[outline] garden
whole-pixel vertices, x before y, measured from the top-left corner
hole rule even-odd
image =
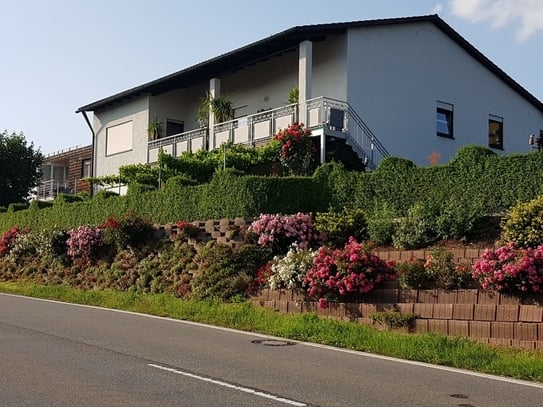
[[[217,300],[236,303],[255,297],[262,289],[292,290],[324,310],[337,303],[363,303],[375,289],[392,284],[405,289],[457,290],[468,287],[514,296],[539,295],[543,282],[543,162],[540,151],[523,155],[499,156],[484,147],[468,146],[459,150],[455,158],[446,165],[422,168],[403,158],[387,157],[374,172],[349,171],[340,162],[316,166],[310,132],[298,124],[279,133],[268,147],[249,149],[231,145],[222,157],[215,152],[190,153],[177,158],[161,155],[160,167],[130,166],[122,169],[129,192],[125,197],[104,190],[93,197],[59,195],[53,203],[33,202],[29,206],[13,204],[0,213],[0,281],[57,285],[88,290],[107,290],[143,294],[164,294],[186,300]],[[233,246],[210,239],[198,239],[202,233],[197,221],[237,217],[251,220],[249,227],[229,230],[242,244]],[[428,255],[389,262],[375,254],[385,249],[412,250],[428,248]],[[457,246],[487,248],[474,264],[456,259],[450,249]],[[398,314],[374,314],[374,320],[398,318]],[[171,227],[176,233],[164,234],[159,225]],[[255,175],[265,167],[275,175]],[[113,182],[106,178],[94,182]]]

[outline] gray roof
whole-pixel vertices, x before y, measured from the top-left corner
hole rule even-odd
[[[466,40],[437,15],[420,16],[334,23],[300,26],[296,26],[279,33],[171,74],[155,80],[94,102],[79,108],[76,113],[100,110],[138,96],[145,94],[157,95],[174,89],[185,88],[195,84],[207,81],[213,77],[219,77],[233,73],[245,67],[295,49],[304,40],[315,42],[324,40],[329,35],[344,34],[350,28],[368,27],[420,23],[432,23],[473,57],[543,113],[543,103],[497,66]]]

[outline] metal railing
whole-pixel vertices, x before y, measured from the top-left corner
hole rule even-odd
[[[149,141],[148,146],[148,162],[156,162],[158,155],[158,150],[162,148],[171,155],[176,156],[185,151],[195,151],[199,149],[216,149],[226,142],[238,144],[254,145],[258,142],[264,142],[268,140],[281,129],[298,120],[298,104],[290,104],[221,123],[216,124],[209,133],[209,140],[207,140],[208,132],[207,128],[200,128],[157,140]],[[327,133],[332,132],[336,135],[343,137],[363,161],[368,169],[375,169],[381,159],[389,155],[388,152],[353,108],[347,102],[325,97],[319,97],[306,101],[307,124],[309,128],[325,127]]]
[[[36,198],[43,200],[53,199],[60,193],[71,193],[75,192],[69,188],[69,180],[56,181],[58,180],[48,180],[46,181],[41,181],[36,190]]]
[[[364,162],[367,168],[374,169],[383,158],[390,155],[386,149],[349,103],[331,98],[321,97],[307,100],[306,104],[309,127],[313,128],[322,126],[326,126],[328,130],[339,132],[344,136],[347,142]]]

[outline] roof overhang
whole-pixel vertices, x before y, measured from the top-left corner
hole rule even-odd
[[[176,89],[186,88],[196,84],[205,82],[212,78],[219,78],[236,72],[246,67],[284,53],[296,50],[300,42],[308,40],[314,42],[323,41],[327,36],[343,34],[350,28],[370,27],[391,25],[421,23],[432,23],[460,46],[468,53],[543,113],[543,103],[524,88],[479,51],[437,15],[421,16],[348,22],[297,26],[224,54],[155,80],[83,106],[78,109],[76,113],[100,110],[136,97],[147,95],[158,95]]]

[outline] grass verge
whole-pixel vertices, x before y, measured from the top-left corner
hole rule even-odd
[[[56,285],[44,286],[31,283],[0,282],[0,292],[16,294],[39,298],[53,299],[66,302],[99,306],[168,317],[278,336],[290,339],[330,345],[410,360],[425,362],[527,380],[543,382],[543,352],[504,348],[495,348],[463,338],[449,338],[434,334],[419,335],[388,331],[380,331],[366,325],[320,318],[315,314],[281,314],[265,309],[258,308],[247,302],[226,304],[216,301],[197,302],[193,301],[184,301],[168,295],[149,295],[126,292],[81,290],[69,287]]]

